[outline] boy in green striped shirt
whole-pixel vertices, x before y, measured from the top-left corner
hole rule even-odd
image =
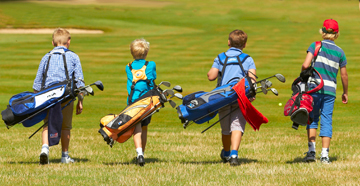
[[[313,111],[309,115],[314,119],[312,123],[307,126],[308,142],[309,151],[306,154],[305,161],[309,162],[313,162],[316,160],[315,155],[316,154],[315,145],[316,131],[318,127],[319,117],[321,117],[320,126],[320,132],[319,136],[322,137],[322,149],[320,161],[327,164],[330,163],[329,156],[329,148],[332,135],[332,117],[336,93],[337,82],[336,78],[340,68],[340,73],[343,87],[342,102],[347,105],[348,99],[348,77],[346,69],[347,60],[343,50],[335,44],[334,40],[338,38],[339,34],[338,22],[332,19],[328,19],[324,21],[322,29],[319,29],[323,39],[321,48],[313,67],[320,73],[324,81],[324,87],[317,92],[312,94],[314,101]],[[302,71],[309,67],[314,56],[315,46],[315,42],[310,45],[307,51],[307,55],[302,67]],[[320,79],[317,75],[313,78],[309,79],[309,89],[312,89],[316,87],[315,80],[320,83]]]

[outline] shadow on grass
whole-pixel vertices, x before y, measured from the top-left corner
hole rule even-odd
[[[180,162],[183,164],[221,164],[225,163],[221,160],[218,160],[214,161],[196,161],[184,162]],[[254,159],[240,158],[238,159],[240,164],[245,164],[258,162],[258,160]]]
[[[131,165],[136,164],[136,158],[134,158],[131,161],[127,162],[103,162],[104,165]],[[145,163],[150,163],[163,162],[167,162],[165,161],[160,160],[157,158],[145,158]]]
[[[39,164],[39,161],[32,161],[24,162],[26,161],[22,161],[18,162],[7,162],[10,164]],[[75,161],[75,163],[80,162],[85,163],[83,162],[88,162],[89,160],[87,159],[73,158]],[[61,159],[59,158],[57,159],[51,159],[50,158],[49,163],[61,163]]]
[[[308,163],[310,162],[305,162],[304,159],[304,157],[296,157],[294,160],[290,161],[286,161],[287,164],[302,163]],[[336,156],[331,156],[329,157],[330,161],[330,162],[334,162],[338,160],[338,157]],[[315,159],[317,160],[315,161],[320,162],[320,159],[318,158]]]

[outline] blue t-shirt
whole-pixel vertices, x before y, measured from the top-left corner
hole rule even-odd
[[[235,77],[242,78],[246,75],[245,74],[242,70],[236,57],[243,53],[240,49],[232,47],[225,53],[228,57],[227,66],[223,75],[222,76],[222,81],[220,86],[230,83],[234,81],[240,80]],[[248,57],[242,64],[246,72],[250,69],[256,69],[254,61],[251,57]],[[216,68],[221,72],[222,70],[224,61],[220,62],[218,57],[216,57],[212,66],[212,68]],[[236,58],[231,58],[231,57],[235,57]]]
[[[156,72],[156,66],[155,62],[151,61],[149,61],[145,71],[145,73],[147,77],[150,81],[150,88],[147,83],[147,82],[143,80],[139,80],[135,85],[133,96],[131,102],[133,102],[140,97],[153,88],[154,84],[153,80],[154,81],[157,77]],[[127,80],[127,87],[128,95],[130,95],[133,78],[133,75],[128,65],[126,66]],[[142,68],[145,64],[146,60],[142,59],[137,59],[139,60],[134,60],[131,64],[132,69],[137,70]]]

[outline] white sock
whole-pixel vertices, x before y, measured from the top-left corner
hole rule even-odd
[[[49,152],[49,148],[48,144],[43,144],[42,147],[41,152],[44,152],[48,154]]]
[[[324,157],[328,157],[329,152],[329,148],[322,148],[322,151],[321,156]]]
[[[316,142],[308,142],[308,144],[309,152],[313,151],[316,152],[315,147],[316,149]]]
[[[142,149],[143,148],[138,148],[136,149],[137,155],[138,158],[140,155],[144,156]]]

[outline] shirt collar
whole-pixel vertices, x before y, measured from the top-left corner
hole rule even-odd
[[[323,41],[334,44],[335,42],[331,40],[323,40]]]
[[[144,59],[137,59],[132,62],[144,62],[146,60]]]
[[[228,51],[236,51],[242,53],[242,50],[234,47],[231,47],[231,49],[230,47]]]

